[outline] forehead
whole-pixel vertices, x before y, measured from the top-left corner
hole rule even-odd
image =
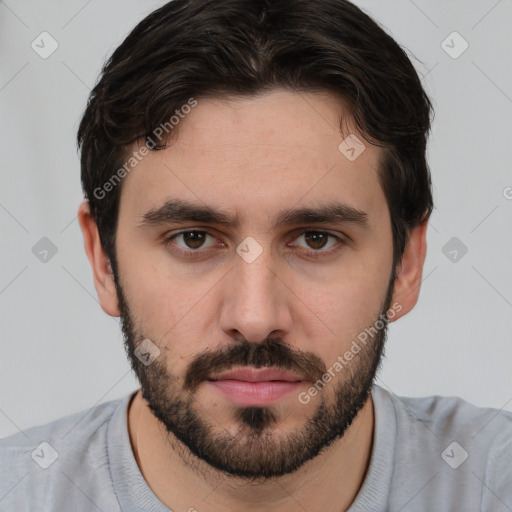
[[[149,152],[124,179],[120,213],[127,211],[139,216],[163,203],[170,198],[183,198],[195,202],[233,212],[243,223],[246,219],[272,218],[272,212],[279,212],[294,205],[306,206],[339,201],[369,214],[381,212],[385,200],[378,177],[378,167],[382,150],[368,144],[355,128],[346,109],[341,101],[329,93],[300,93],[278,90],[253,97],[239,97],[226,99],[212,98],[197,99],[197,105],[179,120],[177,135],[165,150]],[[365,146],[354,145],[354,134]],[[354,160],[352,148],[360,154]]]

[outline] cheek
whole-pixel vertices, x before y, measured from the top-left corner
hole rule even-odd
[[[137,250],[124,252],[131,257],[119,257],[119,267],[123,269],[121,281],[132,316],[136,322],[136,329],[158,346],[165,358],[167,369],[174,374],[181,374],[191,359],[206,347],[214,344],[214,339],[204,339],[213,331],[206,328],[205,323],[211,312],[211,297],[208,301],[208,293],[218,280],[204,276],[200,279],[176,273],[172,275],[170,271],[162,272],[162,268],[137,255]]]
[[[303,312],[311,319],[302,324],[307,333],[305,350],[309,350],[320,356],[328,366],[334,362],[338,356],[344,353],[350,347],[352,340],[356,339],[358,334],[374,322],[380,313],[382,304],[386,296],[391,268],[391,262],[379,261],[375,259],[360,257],[351,262],[347,261],[331,272],[328,280],[314,286],[310,282],[301,295],[302,302],[310,307],[306,310],[302,307]]]

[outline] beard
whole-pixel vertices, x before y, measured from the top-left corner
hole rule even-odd
[[[237,407],[234,419],[237,429],[234,433],[220,426],[215,430],[216,423],[211,417],[207,409],[199,404],[194,395],[199,386],[217,372],[238,366],[269,367],[296,371],[312,384],[318,381],[326,372],[326,364],[313,353],[295,350],[279,338],[268,338],[260,343],[251,343],[245,340],[238,340],[231,345],[218,350],[208,350],[197,355],[190,361],[183,380],[168,370],[164,358],[158,358],[146,366],[137,356],[134,349],[147,337],[136,323],[114,269],[114,274],[126,351],[132,368],[140,382],[142,395],[152,413],[165,428],[171,444],[177,445],[178,451],[190,461],[190,454],[225,474],[253,481],[259,481],[292,473],[314,458],[343,436],[367,401],[382,360],[387,333],[387,312],[391,303],[394,279],[391,280],[378,318],[385,324],[348,365],[341,370],[340,376],[327,385],[334,390],[330,398],[320,390],[315,412],[293,431],[286,434],[279,432],[279,421],[285,419],[281,406]],[[158,341],[152,340],[158,346],[162,346]]]

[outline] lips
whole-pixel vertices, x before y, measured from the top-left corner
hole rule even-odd
[[[235,369],[220,373],[214,377],[211,378],[212,381],[227,380],[236,380],[255,383],[256,382],[281,381],[288,382],[299,382],[303,380],[300,376],[286,371],[274,368],[256,368],[247,367],[243,368]]]
[[[267,406],[275,404],[282,400],[287,395],[294,391],[297,392],[303,383],[303,379],[298,375],[288,371],[272,368],[255,368],[245,367],[222,372],[211,378],[208,382],[214,389],[234,404],[241,407],[254,406]]]

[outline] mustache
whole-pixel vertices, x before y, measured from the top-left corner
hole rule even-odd
[[[184,389],[193,392],[202,382],[210,379],[213,374],[230,369],[237,366],[250,366],[258,368],[267,367],[277,368],[296,372],[306,381],[315,382],[326,373],[326,365],[319,357],[312,353],[299,351],[291,348],[280,339],[267,339],[260,343],[252,343],[242,339],[235,345],[231,345],[217,351],[207,351],[196,356],[189,365],[185,377]]]

